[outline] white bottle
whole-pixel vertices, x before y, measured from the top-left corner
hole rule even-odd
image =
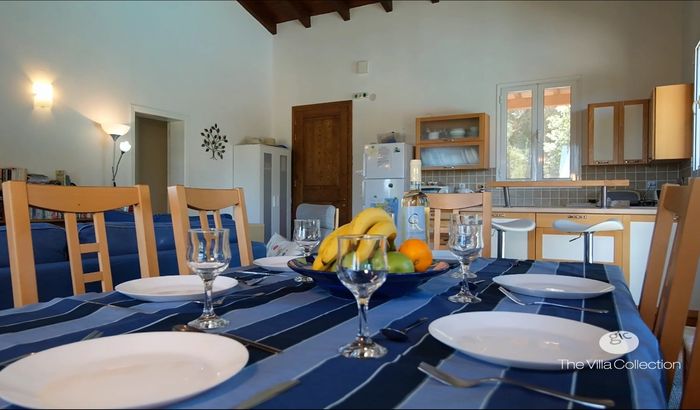
[[[427,197],[421,190],[421,160],[410,160],[410,190],[403,195],[399,212],[398,225],[398,236],[397,246],[409,239],[419,239],[429,243],[429,205]]]

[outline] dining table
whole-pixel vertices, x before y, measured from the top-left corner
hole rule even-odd
[[[642,320],[619,267],[614,265],[592,264],[585,266],[585,277],[614,284],[615,290],[586,300],[544,299],[567,304],[603,309],[609,313],[582,312],[559,307],[535,305],[521,306],[506,298],[492,279],[500,275],[534,273],[583,277],[582,263],[480,258],[470,266],[482,281],[472,289],[483,301],[464,305],[450,302],[447,298],[459,290],[459,281],[448,272],[430,279],[409,293],[393,298],[372,298],[368,315],[368,324],[374,340],[389,350],[385,356],[377,359],[355,359],[342,357],[337,350],[356,336],[358,327],[357,304],[348,292],[348,298],[334,296],[312,283],[300,283],[294,280],[295,272],[267,272],[257,266],[234,267],[221,274],[240,280],[234,291],[215,304],[216,313],[231,323],[218,331],[241,336],[281,349],[277,354],[250,347],[248,363],[238,373],[212,388],[187,399],[170,404],[169,408],[236,408],[254,396],[282,382],[298,379],[298,384],[260,404],[257,408],[581,408],[570,402],[502,383],[486,383],[470,388],[450,387],[429,377],[416,367],[423,361],[453,375],[465,378],[502,376],[573,394],[614,400],[617,408],[665,408],[667,401],[663,369],[621,365],[611,369],[588,367],[582,369],[538,370],[510,367],[487,362],[458,351],[437,340],[428,331],[430,322],[448,315],[472,312],[519,312],[560,317],[593,325],[612,331],[625,330],[639,337],[639,347],[621,357],[625,364],[656,363],[662,360],[657,340]],[[150,302],[133,299],[116,291],[64,297],[0,312],[0,362],[23,355],[79,341],[88,333],[98,329],[104,337],[143,332],[171,332],[174,326],[196,319],[202,313],[202,304],[196,301]],[[388,340],[379,330],[386,327],[401,329],[424,317],[429,319],[408,331],[405,341]],[[0,401],[1,407],[11,407],[10,403]],[[530,301],[543,299],[523,296]]]

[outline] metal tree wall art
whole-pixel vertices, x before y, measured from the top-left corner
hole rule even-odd
[[[226,134],[221,136],[219,126],[215,123],[212,127],[203,129],[205,130],[201,134],[204,138],[201,147],[205,148],[205,152],[211,152],[211,159],[216,160],[217,158],[222,159],[226,149],[226,145],[228,142]]]

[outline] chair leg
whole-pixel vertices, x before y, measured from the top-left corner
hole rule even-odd
[[[593,262],[593,232],[584,232],[584,263],[589,264]]]
[[[505,231],[497,229],[496,231],[497,233],[497,258],[500,259],[504,258],[505,252]]]

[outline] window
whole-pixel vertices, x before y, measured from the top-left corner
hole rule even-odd
[[[578,167],[580,161],[574,154],[579,151],[575,149],[574,127],[572,114],[573,98],[575,90],[575,78],[570,80],[523,83],[499,86],[498,133],[498,157],[497,174],[499,180],[532,180],[569,179]]]

